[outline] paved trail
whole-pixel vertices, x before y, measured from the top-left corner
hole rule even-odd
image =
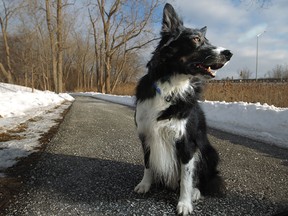
[[[154,186],[147,195],[139,195],[134,193],[133,188],[141,179],[143,170],[142,163],[142,156],[140,144],[136,135],[133,117],[134,112],[131,108],[98,100],[90,97],[77,97],[61,126],[34,168],[24,173],[24,186],[20,193],[10,201],[10,205],[5,209],[4,215],[27,215],[31,216],[38,215],[46,216],[57,215],[143,215],[175,215],[178,193]],[[288,209],[288,151],[270,146],[241,137],[227,134],[222,132],[209,129],[209,139],[219,151],[221,159],[220,170],[227,184],[228,193],[226,197],[220,198],[208,198],[197,203],[193,215],[253,215],[270,216]]]

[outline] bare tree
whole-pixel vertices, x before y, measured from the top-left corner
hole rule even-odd
[[[91,79],[93,79],[93,74],[91,74],[92,72],[94,62],[94,58],[91,45],[90,44],[90,37],[89,32],[83,36],[81,32],[75,32],[73,38],[73,42],[72,46],[74,46],[73,50],[75,58],[74,61],[76,63],[74,68],[76,69],[77,77],[77,88],[80,89],[85,89],[90,88],[93,86],[93,82],[91,85]]]
[[[98,16],[95,20],[93,17],[92,17],[90,9],[88,9],[89,14],[89,18],[92,26],[93,31],[94,47],[95,61],[96,79],[96,85],[97,91],[102,92],[104,92],[105,91],[104,86],[105,88],[103,76],[104,72],[103,63],[102,59],[103,59],[101,54],[103,49],[103,41],[99,40],[99,36],[100,36],[99,32],[97,31],[96,22],[100,21]]]
[[[13,77],[13,71],[11,62],[10,49],[8,41],[8,33],[7,35],[8,23],[9,19],[13,16],[18,9],[18,8],[22,7],[22,2],[16,6],[15,7],[15,3],[14,6],[12,1],[8,2],[8,5],[7,5],[5,0],[2,0],[3,11],[0,11],[0,25],[2,33],[4,46],[6,61],[7,68],[6,70],[4,66],[0,61],[0,69],[7,80],[7,82],[12,83],[13,83],[14,78]]]
[[[112,92],[118,84],[132,80],[135,72],[140,71],[138,54],[140,49],[155,39],[150,26],[154,18],[153,14],[160,0],[114,0],[110,1],[100,0],[93,0],[88,6],[84,4],[79,8],[79,4],[74,4],[75,0],[0,0],[0,25],[1,29],[0,38],[0,80],[42,89],[47,89],[59,92],[66,90],[85,89],[97,87],[99,92]],[[84,13],[88,8],[89,20],[83,19]],[[78,12],[81,20],[81,25],[77,24]],[[8,25],[14,30],[8,33]]]
[[[62,92],[63,90],[63,22],[62,11],[63,3],[62,5],[62,0],[57,0],[57,84],[58,84],[57,88],[57,92]]]
[[[62,92],[63,90],[63,60],[64,40],[64,36],[66,35],[63,35],[64,29],[63,20],[64,22],[63,12],[63,8],[68,5],[71,5],[67,2],[69,1],[62,2],[62,0],[57,0],[56,3],[56,24],[52,22],[52,17],[54,17],[53,13],[51,11],[51,4],[54,3],[49,1],[51,0],[45,0],[46,12],[46,18],[47,26],[49,34],[51,51],[52,65],[52,71],[55,89],[56,92]],[[55,38],[55,33],[56,35],[56,41]]]
[[[239,78],[242,79],[250,79],[253,73],[247,68],[243,68],[242,70],[238,71]]]
[[[121,83],[134,82],[138,79],[140,74],[144,73],[145,66],[144,68],[142,61],[138,60],[142,58],[136,53],[130,53],[125,56],[123,56],[121,52],[116,55],[116,59],[114,56],[112,63],[114,69],[113,72],[117,72],[115,76],[112,77],[114,78],[112,81],[113,85],[112,85],[115,89],[116,85],[113,83]],[[125,64],[122,64],[124,60]],[[118,72],[121,71],[121,73]]]
[[[126,63],[126,56],[128,53],[141,48],[155,39],[147,34],[151,31],[149,31],[149,24],[152,19],[152,15],[155,9],[158,5],[158,0],[150,0],[143,1],[137,0],[133,1],[125,0],[117,0],[109,1],[109,5],[105,0],[98,0],[95,5],[96,18],[99,13],[101,23],[100,29],[99,33],[103,35],[98,35],[98,39],[102,41],[97,44],[103,44],[103,49],[96,49],[103,52],[97,54],[98,56],[102,56],[103,60],[105,83],[105,89],[106,93],[110,93],[117,84],[120,76]],[[111,78],[112,74],[112,61],[115,54],[121,52],[123,56],[122,63],[118,68],[118,70],[114,70],[114,83]],[[90,12],[90,20],[93,20],[91,14]],[[142,36],[146,34],[146,38]]]
[[[53,82],[55,91],[58,92],[58,86],[57,69],[57,61],[56,44],[55,39],[54,34],[55,36],[55,31],[52,24],[51,17],[51,9],[50,0],[45,0],[46,15],[46,19],[49,36],[50,47],[51,51],[51,56],[52,70]]]
[[[288,65],[276,65],[272,70],[267,73],[269,78],[283,79],[287,79],[288,77]]]
[[[13,23],[17,24],[16,25],[17,33],[15,33],[19,39],[17,42],[18,46],[14,47],[15,43],[11,44],[11,50],[15,60],[14,67],[15,74],[16,78],[16,82],[21,85],[30,86],[35,84],[35,88],[47,90],[54,90],[55,88],[54,82],[53,82],[51,55],[49,31],[47,33],[47,22],[45,10],[45,1],[31,0],[25,0],[25,7],[18,11],[17,16],[18,21]],[[32,82],[32,74],[34,82]],[[24,72],[24,78],[22,77]]]

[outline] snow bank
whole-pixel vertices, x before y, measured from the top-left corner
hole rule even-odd
[[[11,117],[22,116],[26,115],[29,111],[32,111],[36,109],[41,110],[45,110],[45,107],[49,108],[50,105],[56,106],[66,101],[72,101],[75,99],[66,93],[57,94],[53,92],[49,91],[42,91],[36,90],[32,93],[31,88],[3,83],[0,83],[0,97],[1,101],[0,112],[0,116],[3,118]]]
[[[233,102],[233,103],[214,101],[203,101],[201,105],[205,113],[207,121],[209,126],[226,131],[232,133],[244,136],[272,144],[277,145],[281,147],[288,147],[288,108],[279,108],[274,106],[270,106],[266,104],[262,105],[259,103]]]
[[[52,92],[47,91],[41,92],[26,92],[19,91],[15,92],[12,92],[0,93],[1,101],[0,112],[0,116],[4,117],[4,118],[8,117],[21,116],[26,115],[26,113],[33,109],[46,107],[52,104],[55,105],[60,104],[66,100],[72,101],[70,100],[72,100],[70,95],[66,94],[58,95]]]
[[[81,96],[85,95],[86,96],[90,96],[99,99],[109,101],[115,103],[117,103],[129,106],[135,106],[135,97],[127,96],[121,96],[117,95],[105,94],[93,92],[87,92],[83,93],[72,93],[72,95],[77,95]]]
[[[72,101],[75,99],[68,94],[57,94],[53,92],[36,90],[32,93],[31,88],[3,83],[0,83],[0,135],[4,136],[6,132],[12,129],[17,131],[17,127],[22,123],[24,123],[26,128],[23,132],[18,132],[17,135],[22,139],[14,139],[0,143],[0,176],[6,176],[2,173],[7,168],[12,166],[17,163],[18,158],[25,157],[32,153],[40,144],[38,139],[54,125],[58,123],[54,120],[61,118],[61,113],[71,105],[69,104],[63,104],[64,101]],[[26,121],[33,118],[34,118],[34,121]],[[60,105],[60,108],[54,109]],[[54,112],[47,112],[52,111]]]
[[[260,103],[232,102],[233,103],[214,101],[204,101],[200,103],[205,113],[208,125],[213,128],[219,129],[231,133],[244,136],[267,143],[281,147],[288,148],[288,108],[279,108],[274,106],[270,106],[266,104],[261,105]],[[130,106],[134,106],[135,102],[135,98],[130,96],[120,96],[104,94],[90,92],[88,93],[81,93],[81,95],[86,95],[105,100]]]

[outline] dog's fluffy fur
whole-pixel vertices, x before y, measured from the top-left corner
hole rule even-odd
[[[228,50],[211,45],[205,37],[206,27],[199,29],[186,28],[170,4],[164,6],[161,39],[148,64],[148,73],[139,81],[136,92],[136,108],[135,119],[139,136],[143,146],[145,167],[143,179],[134,189],[139,193],[146,193],[153,182],[160,182],[174,189],[180,186],[180,195],[177,207],[178,214],[187,215],[193,211],[192,201],[197,200],[203,195],[207,194],[212,182],[220,183],[217,169],[218,157],[216,150],[212,147],[207,138],[205,117],[197,101],[201,90],[202,82],[198,77],[205,76],[214,77],[214,71],[222,67],[230,60],[232,53]],[[212,188],[217,190],[217,184],[213,184]]]

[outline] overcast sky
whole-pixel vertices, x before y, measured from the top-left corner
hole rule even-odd
[[[264,75],[277,65],[288,65],[288,0],[266,0],[263,7],[259,4],[255,4],[256,0],[169,0],[183,20],[186,27],[199,28],[207,25],[208,28],[206,36],[211,43],[217,46],[221,46],[231,50],[234,55],[228,65],[217,73],[217,79],[229,77],[239,78],[238,71],[244,68],[248,68],[253,73],[252,76],[254,79],[256,68],[256,47],[257,35],[265,31],[259,38],[258,78],[266,76]]]

